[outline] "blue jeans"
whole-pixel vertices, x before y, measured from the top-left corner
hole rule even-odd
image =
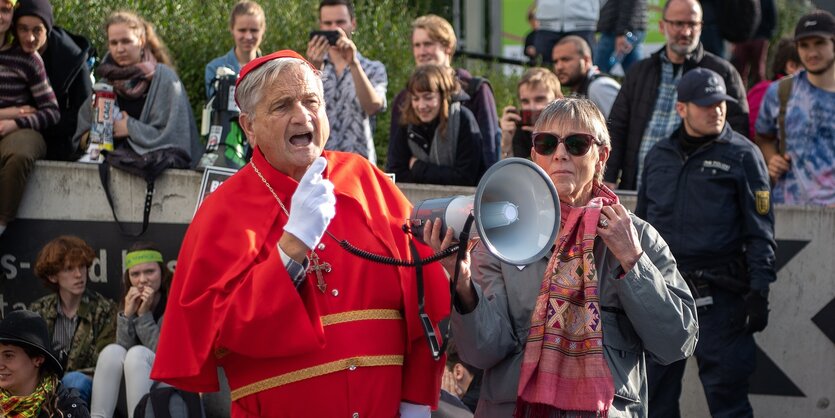
[[[73,388],[78,390],[81,398],[90,406],[92,391],[92,387],[93,381],[91,377],[81,372],[73,371],[65,374],[62,379],[62,385],[68,388]]]
[[[602,73],[608,73],[611,71],[610,58],[615,49],[615,44],[616,34],[611,32],[602,32],[598,40],[596,49],[594,53],[594,63]],[[646,33],[637,31],[632,33],[634,37],[632,42],[633,46],[632,51],[623,57],[621,63],[622,67],[625,73],[633,63],[639,61],[642,57],[642,46]]]
[[[741,295],[710,286],[714,302],[711,306],[699,308],[699,338],[695,351],[701,381],[712,418],[753,417],[753,412],[748,399],[749,378],[754,373],[756,346],[752,335],[745,330],[746,309]],[[680,417],[678,400],[679,400],[686,359],[666,366],[658,364],[650,358],[647,364],[647,369],[649,392],[649,417]]]

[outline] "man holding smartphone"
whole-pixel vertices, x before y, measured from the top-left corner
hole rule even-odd
[[[319,31],[312,31],[305,56],[314,66],[322,71],[327,115],[330,121],[330,138],[326,145],[326,149],[360,154],[376,165],[376,154],[373,139],[373,119],[377,113],[386,109],[387,72],[384,66],[381,62],[368,59],[361,55],[352,39],[352,35],[357,26],[355,17],[354,6],[350,0],[321,0],[319,6]]]
[[[519,108],[512,106],[505,106],[500,122],[502,143],[502,158],[515,157],[530,158],[532,147],[532,131],[540,112],[552,101],[563,96],[558,78],[546,68],[536,67],[529,69],[524,73],[517,86]]]

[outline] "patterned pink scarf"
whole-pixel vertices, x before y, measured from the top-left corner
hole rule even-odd
[[[557,249],[549,262],[531,319],[531,327],[525,348],[518,389],[518,397],[515,417],[606,417],[614,396],[613,379],[603,352],[598,279],[593,251],[596,229],[602,207],[618,203],[618,197],[605,186],[596,184],[593,197],[587,206],[575,208],[561,203],[562,234],[558,240]]]
[[[146,48],[143,52],[141,62],[130,66],[123,67],[118,65],[108,53],[105,58],[96,71],[98,76],[107,80],[113,87],[118,96],[130,99],[137,99],[145,95],[149,88],[156,69],[157,61],[150,49]]]

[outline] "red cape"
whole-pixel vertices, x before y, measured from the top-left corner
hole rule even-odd
[[[320,350],[326,343],[316,299],[305,294],[309,289],[296,289],[283,266],[275,246],[287,220],[271,193],[248,164],[237,174],[225,182],[204,201],[187,232],[180,252],[151,377],[190,391],[210,392],[218,390],[217,374],[218,358],[228,353],[259,359],[290,357]],[[388,177],[362,157],[341,152],[324,152],[329,165],[323,175],[334,183],[338,206],[349,205],[363,215],[349,221],[365,223],[388,256],[411,260],[407,236],[401,228],[411,213],[411,204]],[[398,267],[397,271],[408,338],[403,369],[402,399],[418,403],[436,405],[443,362],[432,359],[418,318],[416,280],[413,268]],[[439,264],[424,266],[427,312],[435,324],[449,314],[448,282]],[[298,183],[270,166],[257,148],[253,160],[287,208]],[[417,244],[423,257],[431,253],[427,247]],[[273,332],[277,323],[286,328],[284,332]],[[339,236],[353,243],[352,236]],[[335,221],[341,219],[338,209]]]

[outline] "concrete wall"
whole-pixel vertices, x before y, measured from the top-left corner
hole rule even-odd
[[[757,372],[752,380],[751,399],[756,415],[762,417],[802,416],[807,417],[835,417],[835,319],[835,208],[778,207],[776,232],[780,248],[778,255],[778,281],[772,286],[769,328],[755,336],[759,347]],[[119,290],[120,255],[132,240],[121,235],[112,222],[112,215],[100,185],[97,166],[54,162],[39,162],[29,183],[17,220],[0,239],[0,273],[4,276],[0,307],[4,311],[24,305],[45,292],[31,272],[37,251],[46,241],[61,233],[75,233],[89,242],[101,256],[90,273],[91,287],[115,298]],[[147,238],[160,243],[169,265],[173,267],[182,236],[195,208],[201,177],[197,172],[170,170],[158,180]],[[115,170],[110,174],[118,216],[136,227],[142,216],[145,188],[142,180]],[[685,388],[682,397],[682,415],[688,417],[709,417],[692,359],[685,378]],[[473,194],[473,188],[402,184],[401,188],[413,202],[431,197]],[[634,206],[634,197],[623,196],[626,206]]]

